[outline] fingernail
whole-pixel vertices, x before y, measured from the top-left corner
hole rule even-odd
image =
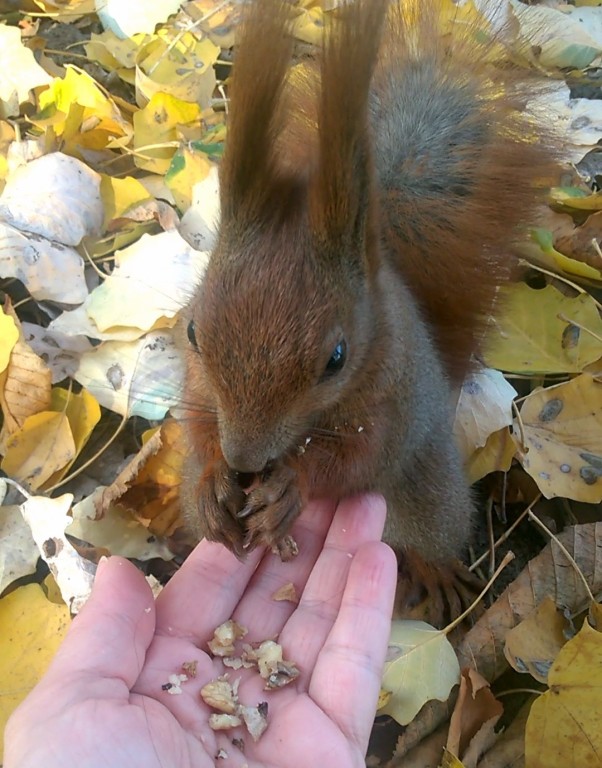
[[[95,575],[95,579],[98,578],[99,574],[104,570],[106,566],[104,565],[108,562],[108,558],[106,555],[102,555],[99,560],[97,564]]]

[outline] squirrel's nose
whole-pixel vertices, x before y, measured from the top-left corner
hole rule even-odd
[[[269,462],[268,459],[262,451],[254,450],[251,448],[244,448],[223,443],[222,450],[224,457],[229,467],[234,471],[243,474],[258,474],[264,471]]]

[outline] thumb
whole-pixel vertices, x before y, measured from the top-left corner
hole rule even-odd
[[[152,593],[141,572],[126,559],[118,557],[101,558],[98,568],[91,596],[79,615],[74,619],[65,639],[50,667],[48,677],[54,676],[89,675],[95,678],[120,678],[131,690],[141,670],[147,650],[153,638],[155,629],[155,607]]]

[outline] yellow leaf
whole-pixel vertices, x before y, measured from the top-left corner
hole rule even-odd
[[[11,354],[19,337],[19,331],[14,320],[10,315],[6,315],[0,306],[0,373],[4,372],[8,366]]]
[[[100,191],[105,213],[104,230],[111,221],[122,216],[130,209],[152,197],[140,182],[132,177],[126,177],[121,179],[103,175],[101,179]]]
[[[476,450],[469,459],[465,467],[470,485],[494,471],[501,471],[505,472],[509,470],[517,450],[516,442],[508,427],[506,427],[490,435],[484,447]]]
[[[142,168],[162,175],[166,173],[177,147],[172,145],[179,141],[178,127],[185,125],[200,125],[201,110],[198,105],[182,101],[164,93],[157,93],[151,99],[147,105],[134,115],[134,146],[140,154],[136,156],[136,164]],[[157,144],[167,144],[168,146],[152,149],[144,149],[148,145]]]
[[[2,682],[2,696],[0,696],[0,734],[4,733],[4,728],[9,716],[16,707],[27,695],[43,675],[66,633],[70,622],[68,607],[63,604],[58,605],[46,599],[40,585],[30,584],[14,591],[0,600],[0,625],[2,629],[0,636],[0,678]]]
[[[38,489],[55,473],[75,458],[76,452],[74,441],[67,417],[63,414],[49,411],[44,411],[28,417],[23,426],[11,434],[6,443],[6,452],[0,467],[10,476],[27,484],[33,489]]]
[[[175,37],[170,29],[160,29],[157,34],[139,49],[136,59],[136,78],[137,100],[140,105],[160,92],[167,93],[180,100],[197,104],[204,108],[210,106],[212,96],[216,83],[216,78],[213,66],[221,50],[207,36],[200,39],[191,33],[179,34]]]
[[[448,698],[452,687],[460,681],[460,669],[455,652],[444,633],[421,621],[400,620],[393,622],[387,659],[384,670],[381,687],[385,691],[391,692],[391,696],[379,714],[390,714],[399,724],[406,725],[411,721],[426,702],[433,699],[444,701]]]
[[[549,670],[560,650],[569,638],[570,624],[567,618],[562,611],[558,609],[553,599],[547,595],[534,612],[507,633],[504,651],[507,660],[514,669],[522,673],[528,673],[540,682],[547,683]]]
[[[561,649],[548,675],[549,690],[533,702],[527,723],[525,739],[525,763],[528,768],[549,768],[556,765],[565,768],[581,768],[600,765],[602,752],[602,729],[600,725],[600,703],[602,699],[602,634],[591,627],[586,620],[577,635]]]
[[[494,327],[489,335],[486,355],[487,365],[506,371],[534,374],[579,372],[602,356],[602,323],[596,304],[590,295],[584,294],[568,298],[550,284],[541,290],[532,289],[523,282],[501,290],[501,305],[504,309],[495,319]]]
[[[56,386],[52,391],[51,409],[66,417],[73,437],[75,452],[73,459],[51,476],[44,485],[47,487],[51,487],[65,476],[75,460],[87,442],[94,428],[99,421],[101,416],[100,407],[96,399],[85,388],[78,394]]]
[[[121,39],[112,31],[108,29],[99,34],[91,34],[90,42],[85,45],[86,55],[93,60],[97,61],[106,69],[117,74],[123,78],[128,70],[133,70],[135,66],[136,56],[140,47],[146,39],[146,34],[137,34],[130,38]]]
[[[178,149],[174,156],[169,169],[165,177],[165,182],[173,194],[177,205],[183,212],[191,206],[194,185],[206,178],[214,166],[205,153],[195,148],[193,144],[188,144]]]
[[[39,112],[29,120],[40,129],[51,128],[56,136],[61,137],[65,153],[77,155],[80,149],[104,150],[113,138],[124,138],[129,141],[132,131],[130,124],[124,119],[113,101],[105,96],[93,79],[87,74],[68,66],[64,78],[57,78],[48,89],[39,95]]]
[[[595,281],[602,281],[602,271],[584,262],[566,255],[554,247],[554,234],[549,230],[541,228],[532,231],[531,236],[531,241],[523,245],[520,249],[521,253],[527,260],[531,260],[544,266],[556,272],[560,271],[568,275],[586,278]]]
[[[294,20],[292,27],[292,32],[295,37],[300,40],[315,45],[321,45],[324,28],[324,15],[321,7],[314,7],[308,10],[303,10],[299,16]]]
[[[52,16],[54,21],[63,21],[69,23],[76,21],[83,15],[94,13],[96,6],[95,0],[65,0],[67,1],[57,0],[54,2],[51,0],[35,0],[35,3],[46,13]]]
[[[524,438],[528,451],[524,454],[519,451],[517,455],[524,468],[533,478],[546,498],[562,497],[596,504],[602,500],[602,384],[589,374],[583,374],[566,383],[535,391],[524,400],[520,413]],[[516,424],[515,433],[520,435],[520,427]]]

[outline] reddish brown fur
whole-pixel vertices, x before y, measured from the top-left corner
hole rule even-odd
[[[539,173],[545,153],[515,132],[532,130],[512,106],[520,94],[518,79],[506,76],[495,85],[469,34],[455,43],[437,41],[429,6],[421,8],[422,22],[410,30],[400,17],[391,19],[376,63],[385,0],[360,0],[342,8],[336,30],[328,35],[321,69],[310,64],[302,78],[286,79],[291,45],[284,35],[289,6],[281,0],[258,0],[250,8],[237,56],[227,147],[221,171],[222,218],[217,247],[189,308],[199,349],[189,348],[186,396],[191,453],[183,497],[192,528],[242,555],[246,547],[265,543],[289,557],[288,531],[310,495],[340,496],[372,489],[383,493],[389,506],[385,537],[399,553],[407,589],[400,591],[407,609],[421,586],[431,592],[439,585],[449,607],[456,611],[463,586],[453,561],[469,535],[472,503],[450,433],[450,381],[459,382],[476,350],[497,289],[510,273],[509,247],[517,226],[529,216],[536,197],[530,189],[530,178]],[[256,486],[247,496],[240,487],[238,471],[256,474]],[[346,344],[345,363],[332,374],[331,357]],[[442,620],[440,599],[433,619]]]

